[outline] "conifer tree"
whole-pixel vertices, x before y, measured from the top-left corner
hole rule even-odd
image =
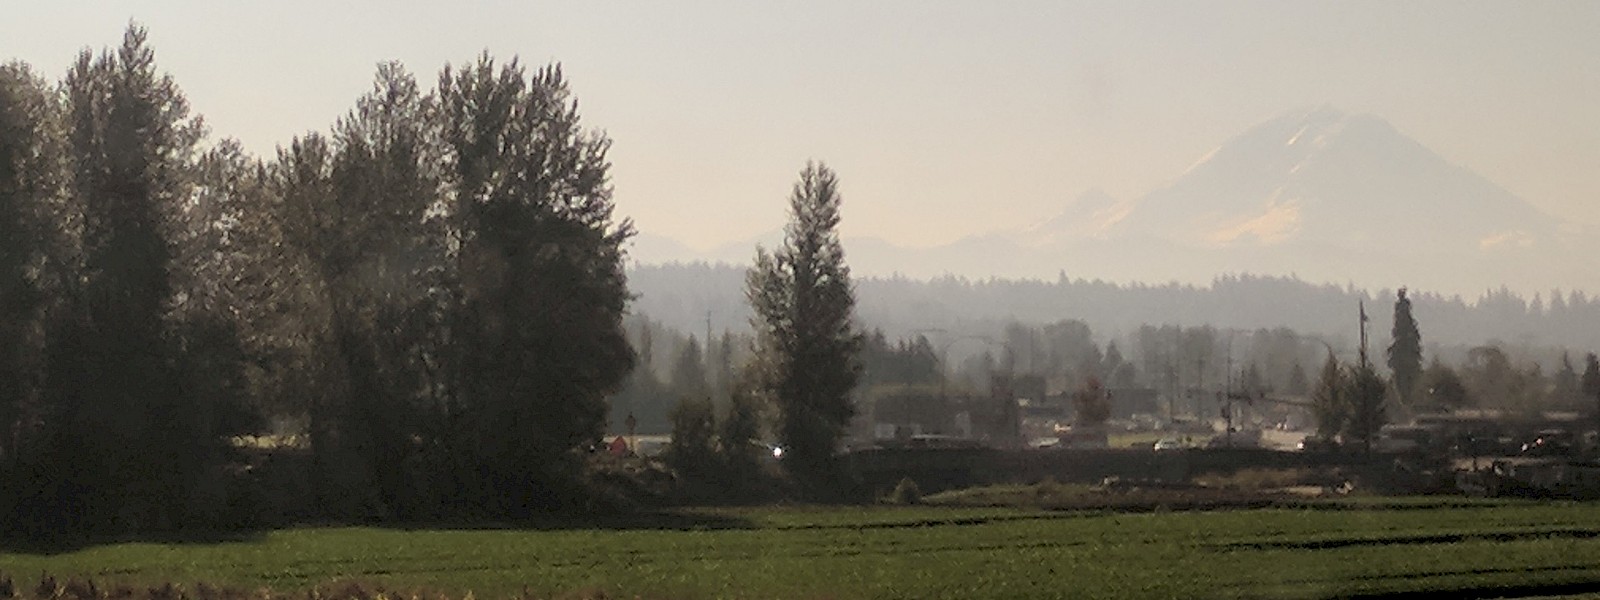
[[[673,366],[672,385],[679,399],[710,399],[710,388],[706,380],[706,371],[700,344],[692,334],[682,348]]]
[[[741,370],[730,384],[728,409],[718,424],[718,448],[723,460],[725,477],[730,482],[737,484],[751,484],[758,474],[762,449],[758,445],[761,433],[760,405],[755,384],[747,370]]]
[[[1346,385],[1346,376],[1337,359],[1330,352],[1322,369],[1319,379],[1312,391],[1312,409],[1319,437],[1330,440],[1343,431],[1349,418],[1349,412],[1345,395]]]
[[[1569,353],[1563,351],[1561,359],[1561,365],[1557,371],[1552,377],[1551,386],[1551,399],[1564,409],[1569,409],[1580,403],[1579,376],[1571,360]]]
[[[1584,398],[1589,402],[1594,403],[1596,407],[1600,409],[1600,357],[1591,351],[1585,355],[1585,368],[1580,381],[1580,388]]]
[[[1291,369],[1288,382],[1288,387],[1285,391],[1292,396],[1303,396],[1309,393],[1311,387],[1304,366],[1298,362],[1295,362]]]
[[[665,456],[668,465],[681,476],[697,482],[707,481],[716,470],[717,460],[714,411],[708,398],[702,397],[679,396],[677,403],[669,415],[672,425],[672,439]]]
[[[1364,452],[1370,453],[1372,444],[1376,439],[1381,428],[1387,421],[1386,411],[1384,406],[1385,386],[1382,380],[1369,363],[1362,363],[1351,368],[1345,379],[1346,388],[1343,393],[1347,412],[1343,432],[1345,441],[1358,441],[1362,446]]]
[[[1408,406],[1413,398],[1422,373],[1422,359],[1421,338],[1417,323],[1412,313],[1412,304],[1407,295],[1407,290],[1403,287],[1398,290],[1394,310],[1391,345],[1387,348],[1387,363],[1392,373],[1394,388],[1402,406]]]

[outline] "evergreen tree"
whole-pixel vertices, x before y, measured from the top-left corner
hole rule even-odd
[[[626,433],[629,416],[634,417],[635,433],[660,434],[669,433],[671,428],[670,411],[676,402],[668,386],[661,381],[654,363],[654,354],[650,349],[654,343],[656,325],[643,315],[635,314],[629,317],[626,332],[627,338],[637,357],[637,366],[626,376],[623,387],[609,398],[609,431]]]
[[[1290,372],[1288,383],[1287,393],[1292,396],[1304,396],[1310,392],[1310,383],[1304,367],[1300,362],[1295,362]]]
[[[718,342],[713,347],[708,341],[708,347],[714,348],[708,370],[715,372],[714,400],[726,407],[731,401],[733,390],[736,385],[735,378],[735,343],[732,333],[724,331]]]
[[[1330,351],[1318,381],[1312,392],[1312,410],[1317,426],[1318,437],[1331,440],[1345,429],[1350,416],[1346,396],[1347,385],[1345,371]]]
[[[736,485],[752,484],[759,473],[762,448],[759,443],[761,432],[760,405],[756,383],[748,372],[742,371],[731,384],[728,410],[718,424],[718,447],[724,463],[726,480]]]
[[[1115,372],[1120,367],[1124,364],[1125,360],[1120,351],[1115,341],[1110,341],[1107,344],[1102,361],[1102,366],[1100,370],[1108,375]]]
[[[912,384],[937,382],[940,378],[938,358],[926,337],[920,336],[909,342],[904,340],[891,344],[880,329],[864,335],[860,359],[863,368],[860,384],[863,388],[887,384]]]
[[[810,163],[803,171],[789,199],[790,220],[783,245],[773,253],[759,248],[754,265],[747,274],[746,294],[755,314],[752,324],[758,333],[759,355],[766,373],[763,386],[779,409],[778,441],[786,448],[783,465],[797,480],[817,491],[841,484],[842,466],[836,453],[855,410],[850,398],[861,372],[857,356],[864,342],[854,323],[854,292],[837,230],[840,202],[835,173],[820,163]]]
[[[702,358],[702,352],[699,344],[695,337],[691,335],[680,352],[673,368],[672,383],[675,393],[681,399],[699,399],[710,400],[710,391]]]
[[[1126,361],[1114,341],[1108,343],[1105,354],[1103,371],[1107,374],[1109,386],[1115,389],[1128,389],[1138,387],[1137,381],[1138,377],[1137,370],[1133,363]]]
[[[1560,406],[1565,409],[1575,408],[1581,404],[1578,375],[1568,353],[1564,351],[1561,358],[1561,366],[1552,377],[1551,399]]]
[[[672,425],[672,439],[664,457],[668,465],[681,476],[695,482],[706,482],[715,471],[717,465],[715,412],[708,398],[680,396],[677,404],[670,414]]]
[[[1109,418],[1111,414],[1111,403],[1107,392],[1097,376],[1089,376],[1078,390],[1073,393],[1072,400],[1074,411],[1074,424],[1079,427],[1097,427],[1104,424]]]
[[[1220,377],[1212,373],[1221,370],[1216,355],[1218,335],[1214,327],[1208,325],[1182,329],[1176,368],[1186,386],[1198,388],[1209,388],[1222,384]]]
[[[1261,374],[1259,366],[1252,362],[1242,370],[1239,378],[1238,391],[1247,396],[1253,398],[1264,394],[1269,390],[1265,379]]]
[[[1369,363],[1363,363],[1352,368],[1345,378],[1345,389],[1343,395],[1348,410],[1342,433],[1346,441],[1360,441],[1364,452],[1370,452],[1372,443],[1387,420],[1384,402],[1386,392],[1384,383]]]
[[[1417,323],[1412,314],[1412,302],[1408,299],[1406,287],[1398,290],[1394,310],[1391,345],[1387,349],[1387,363],[1392,373],[1394,388],[1402,406],[1409,406],[1413,398],[1422,373],[1422,357],[1421,338]]]
[[[1593,403],[1596,407],[1600,409],[1600,357],[1591,351],[1585,355],[1585,368],[1580,381],[1580,390],[1586,401]]]

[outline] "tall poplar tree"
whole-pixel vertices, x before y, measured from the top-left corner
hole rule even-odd
[[[843,483],[838,447],[855,412],[850,396],[862,372],[857,357],[864,340],[854,321],[854,290],[837,229],[840,219],[840,199],[836,174],[821,163],[807,163],[789,198],[790,219],[783,244],[772,253],[758,247],[754,266],[747,273],[746,294],[755,314],[751,324],[757,330],[759,359],[765,371],[764,389],[775,402],[779,412],[778,437],[785,449],[784,466],[800,483],[820,492]]]
[[[42,342],[38,327],[47,292],[44,279],[45,265],[60,237],[56,232],[63,225],[52,223],[50,217],[61,201],[62,167],[59,128],[59,97],[23,63],[0,64],[0,478],[6,466],[14,464],[19,443],[25,437],[22,422],[36,420],[23,416],[32,410],[30,398],[37,389],[34,375],[38,366],[35,358]],[[0,491],[0,520],[5,519],[3,497],[8,495]]]
[[[157,72],[143,27],[130,26],[120,47],[97,56],[82,52],[65,80],[72,191],[82,211],[82,272],[68,291],[69,301],[52,328],[47,385],[56,423],[54,448],[62,476],[53,494],[66,529],[117,530],[159,529],[192,524],[195,494],[213,474],[206,461],[224,441],[201,420],[191,418],[206,400],[187,393],[174,366],[175,350],[167,323],[168,306],[173,297],[172,219],[192,193],[196,147],[204,128],[171,78]]]
[[[306,347],[301,356],[307,367],[295,387],[308,391],[305,406],[314,456],[313,488],[321,509],[336,516],[423,516],[427,477],[413,468],[424,426],[435,421],[424,410],[433,398],[428,358],[430,323],[437,322],[432,293],[443,245],[429,214],[439,203],[439,153],[434,124],[434,98],[420,89],[414,77],[397,63],[379,64],[372,87],[335,126],[331,137],[310,133],[280,150],[269,179],[287,252],[283,268],[302,282],[298,295]]]
[[[288,274],[304,299],[296,312],[300,327],[294,335],[302,344],[302,367],[288,385],[300,391],[301,404],[294,409],[307,419],[307,432],[312,450],[311,499],[328,515],[350,516],[361,499],[360,482],[352,482],[347,465],[353,462],[340,434],[341,415],[349,399],[352,387],[347,366],[359,348],[345,349],[344,341],[354,341],[355,301],[339,283],[352,272],[358,243],[354,228],[360,213],[338,201],[331,176],[336,149],[327,137],[314,133],[293,139],[286,148],[280,148],[269,175],[285,251],[295,267]]]
[[[627,299],[623,245],[633,232],[631,221],[615,218],[607,154],[611,141],[602,133],[585,129],[560,66],[550,65],[528,75],[515,61],[499,68],[486,56],[459,71],[447,67],[440,77],[441,115],[455,254],[457,293],[451,309],[458,389],[452,418],[459,422],[457,445],[478,474],[468,487],[489,494],[495,512],[515,514],[574,501],[578,463],[574,450],[599,440],[606,418],[605,396],[619,389],[635,360],[621,326]]]
[[[345,245],[331,253],[337,275],[327,281],[335,309],[334,331],[348,384],[348,394],[337,412],[341,439],[354,460],[352,485],[375,493],[365,510],[378,515],[407,515],[420,510],[417,492],[426,480],[408,466],[418,449],[415,439],[426,420],[420,410],[426,399],[420,350],[425,341],[429,304],[427,272],[438,258],[426,217],[439,196],[438,152],[431,126],[436,102],[399,63],[379,64],[372,88],[335,127],[336,153],[331,160],[330,181],[343,227],[322,243]]]
[[[62,185],[64,181],[60,96],[24,63],[0,64],[0,535],[53,536],[51,515],[41,514],[52,509],[37,502],[57,474],[48,451],[50,440],[47,407],[40,402],[40,359],[46,343],[42,325],[64,278],[62,259],[67,252],[67,223]]]

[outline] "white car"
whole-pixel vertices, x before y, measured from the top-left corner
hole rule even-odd
[[[1179,440],[1172,438],[1163,438],[1153,444],[1153,450],[1158,451],[1166,451],[1179,450],[1184,448]]]

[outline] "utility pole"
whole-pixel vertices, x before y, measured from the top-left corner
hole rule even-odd
[[[1166,422],[1178,421],[1178,367],[1172,361],[1177,359],[1169,356],[1166,360]]]
[[[705,340],[702,348],[704,371],[706,375],[708,393],[713,395],[718,385],[727,385],[722,380],[721,370],[713,367],[716,354],[713,343],[711,322],[712,316],[712,310],[708,308],[705,314]]]
[[[1232,382],[1234,377],[1232,349],[1233,336],[1230,332],[1227,349],[1224,394],[1226,401],[1223,407],[1225,423],[1225,439],[1226,447],[1232,448],[1233,419],[1233,397]]]
[[[1369,319],[1364,309],[1364,300],[1358,300],[1359,320],[1359,337],[1360,341],[1359,356],[1360,365],[1364,368],[1368,365],[1368,356],[1367,352],[1368,344],[1368,337],[1367,328]]]

